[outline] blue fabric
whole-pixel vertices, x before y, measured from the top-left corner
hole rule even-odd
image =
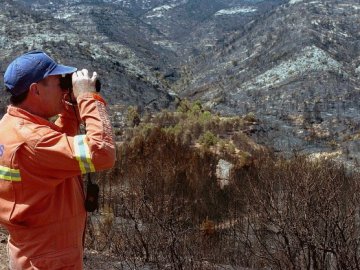
[[[10,64],[6,70],[4,76],[4,81],[5,85],[9,90],[12,95],[17,96],[27,91],[32,83],[38,82],[48,76],[52,75],[56,75],[69,74],[75,72],[77,68],[58,64],[51,58],[45,53],[41,51],[33,51],[22,55],[17,58],[12,62]]]

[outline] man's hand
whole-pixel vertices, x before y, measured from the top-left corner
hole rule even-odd
[[[80,71],[74,72],[72,75],[73,92],[76,99],[80,94],[85,93],[92,92],[96,92],[95,84],[97,76],[97,72],[93,72],[93,74],[91,78],[89,76],[88,71],[87,69],[83,69]]]

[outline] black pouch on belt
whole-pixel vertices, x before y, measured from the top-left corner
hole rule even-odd
[[[99,186],[96,184],[91,182],[90,174],[88,174],[87,189],[86,191],[85,208],[87,212],[93,212],[96,210],[98,210],[99,204],[98,202],[99,198]]]

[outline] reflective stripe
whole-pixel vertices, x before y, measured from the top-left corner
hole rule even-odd
[[[95,169],[91,159],[90,151],[88,145],[86,141],[86,135],[78,135],[74,137],[74,142],[75,154],[77,161],[78,159],[80,169],[83,174],[91,172],[95,172]]]
[[[0,166],[0,179],[4,180],[20,182],[21,180],[20,171],[16,169],[12,169],[4,166]]]

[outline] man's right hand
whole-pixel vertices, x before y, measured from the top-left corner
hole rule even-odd
[[[86,69],[82,69],[82,70],[74,72],[72,75],[73,92],[76,99],[80,94],[85,93],[92,92],[96,92],[95,84],[96,82],[97,77],[97,73],[93,71],[93,74],[91,78],[89,77],[88,70]]]

